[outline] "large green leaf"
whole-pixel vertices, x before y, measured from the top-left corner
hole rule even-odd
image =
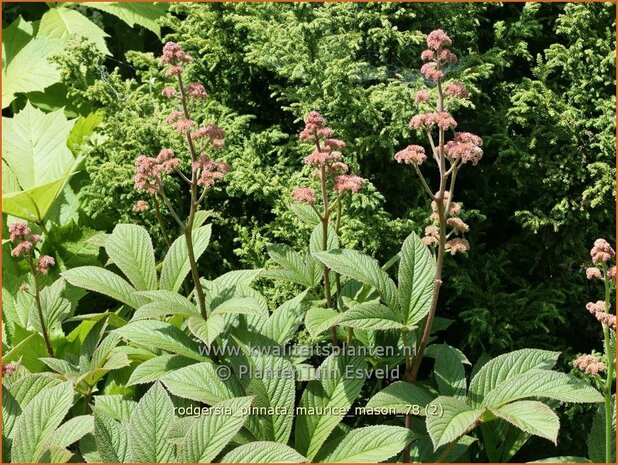
[[[40,301],[45,327],[49,330],[66,319],[71,310],[71,302],[67,299],[63,297],[66,283],[64,279],[58,279],[51,285],[44,288],[40,293]],[[30,316],[30,322],[35,330],[42,332],[39,316],[35,306],[33,305]]]
[[[38,461],[47,449],[49,440],[68,412],[73,402],[73,384],[69,381],[42,391],[32,399],[24,409],[21,415],[16,421],[13,442],[11,458],[13,462],[29,463]]]
[[[380,330],[401,329],[406,328],[401,321],[401,315],[390,308],[378,303],[372,302],[366,302],[353,306],[344,312],[342,318],[338,321],[341,325],[358,329],[371,330]]]
[[[305,315],[305,326],[310,335],[314,337],[329,329],[333,326],[336,325],[343,316],[343,313],[340,313],[333,309],[327,308],[310,308]]]
[[[166,441],[166,437],[170,423],[174,417],[174,407],[168,394],[160,383],[155,383],[139,402],[130,420],[128,431],[128,443],[132,462],[144,463],[166,463],[171,462],[174,456],[173,445]]]
[[[356,371],[365,369],[365,361],[360,357],[351,357],[332,354],[320,365],[320,371],[323,375],[321,379],[309,382],[304,392],[299,405],[301,410],[297,413],[295,435],[295,446],[298,451],[305,454],[309,460],[313,459],[333,431],[341,421],[360,393],[364,382],[364,377],[358,375]]]
[[[127,305],[133,308],[138,308],[148,303],[148,299],[135,293],[137,290],[121,277],[114,273],[101,267],[91,266],[85,266],[67,270],[61,274],[70,284],[85,289],[103,294]]]
[[[314,287],[319,283],[320,277],[320,273],[316,273],[315,262],[309,258],[303,257],[290,246],[282,244],[272,244],[267,247],[268,254],[273,261],[283,268],[281,269],[266,270],[263,274],[267,277],[274,279],[284,279],[299,284],[308,288]]]
[[[484,405],[499,407],[516,400],[534,397],[541,397],[554,399],[566,402],[583,403],[590,403],[603,402],[603,396],[595,389],[585,382],[571,375],[558,372],[539,369],[533,369],[521,374],[510,377],[488,393],[483,401]]]
[[[362,283],[373,287],[377,289],[385,303],[394,310],[398,310],[397,288],[386,272],[381,268],[376,260],[355,250],[341,249],[330,250],[332,251],[314,253],[314,256],[332,270],[342,275],[350,277]]]
[[[419,416],[425,416],[425,407],[433,400],[433,396],[420,386],[402,381],[398,381],[391,384],[373,396],[367,403],[366,408],[371,409],[384,409],[393,410],[400,414],[413,414],[418,411]]]
[[[431,253],[416,234],[412,233],[407,237],[402,246],[398,275],[398,295],[404,324],[411,326],[416,325],[428,314],[434,288],[435,262]]]
[[[190,426],[183,440],[179,442],[177,460],[182,463],[211,463],[214,459],[234,437],[242,427],[247,418],[252,399],[251,397],[242,397],[224,401],[212,407],[210,414],[202,416]]]
[[[461,351],[446,344],[436,344],[428,347],[425,355],[429,357],[435,358],[434,375],[441,395],[452,396],[464,401],[466,398],[466,377],[464,364],[471,364]]]
[[[49,9],[41,18],[39,27],[38,36],[56,39],[60,39],[66,41],[74,37],[86,39],[94,43],[101,52],[107,55],[111,55],[105,43],[105,38],[110,36],[94,23],[77,11],[62,6]]]
[[[34,32],[33,24],[20,16],[7,27],[3,29],[2,38],[2,64],[4,70],[22,48],[33,38]]]
[[[114,229],[112,233],[106,240],[105,249],[109,257],[124,274],[132,285],[139,291],[153,290],[158,288],[154,252],[151,239],[146,229],[139,225],[127,224],[118,224]]]
[[[470,383],[468,395],[468,401],[474,406],[480,406],[485,396],[499,384],[513,376],[524,373],[533,369],[544,369],[549,370],[553,368],[559,356],[559,352],[554,352],[536,349],[522,349],[516,351],[501,355],[487,362],[477,373],[473,378]]]
[[[80,4],[107,12],[117,17],[132,27],[137,24],[153,32],[160,37],[160,27],[158,20],[166,15],[168,4],[162,3],[158,3],[142,2],[138,3],[134,2],[127,3],[121,2],[85,2]]]
[[[185,237],[181,236],[174,241],[163,261],[160,282],[160,288],[165,290],[178,291],[187,275],[190,271],[190,265]],[[196,262],[207,248],[211,237],[211,225],[206,225],[192,231],[192,237],[194,251]]]
[[[499,408],[488,408],[492,413],[498,417],[503,419],[525,432],[545,438],[557,445],[557,437],[560,425],[559,419],[549,406],[538,401],[518,401],[503,406]]]
[[[66,145],[66,140],[75,122],[66,120],[62,110],[46,114],[27,103],[24,109],[12,118],[3,118],[3,138],[2,151],[3,173],[3,211],[33,221],[40,221],[45,219],[54,201],[60,194],[67,180],[73,174],[77,161]]]
[[[280,344],[283,344],[295,336],[297,330],[302,321],[303,316],[308,305],[304,300],[307,291],[303,291],[302,293],[280,305],[271,315],[264,329],[264,334]]]
[[[593,420],[592,426],[587,440],[588,446],[588,453],[592,462],[597,463],[606,463],[605,448],[605,405],[599,406],[596,414]],[[612,397],[612,423],[611,444],[610,448],[612,455],[609,459],[610,464],[615,462],[616,448],[616,405],[615,400],[616,398],[615,393]]]
[[[427,430],[436,449],[453,441],[464,435],[479,419],[483,413],[482,409],[474,409],[465,403],[453,397],[448,397],[440,396],[430,403],[428,409],[428,414],[426,417],[426,424]]]
[[[14,56],[3,57],[2,82],[2,108],[8,107],[13,101],[17,93],[25,93],[44,90],[48,86],[60,81],[61,76],[57,66],[49,61],[51,57],[61,52],[65,44],[62,40],[45,37],[36,37],[21,47],[17,46],[18,50]]]
[[[247,394],[255,397],[254,406],[267,408],[266,415],[256,415],[252,426],[247,425],[256,438],[287,444],[291,433],[294,417],[295,393],[295,381],[293,376],[294,370],[290,361],[283,357],[267,353],[260,353],[252,354],[248,353],[245,357],[234,358],[234,368]],[[273,413],[267,411],[271,409]]]
[[[124,425],[116,421],[105,414],[95,413],[95,437],[97,448],[103,462],[108,463],[123,463],[128,461],[128,433]]]
[[[370,426],[361,428],[352,431],[343,438],[334,451],[322,461],[326,463],[377,463],[385,461],[397,455],[407,445],[414,439],[414,433],[410,430],[406,428],[395,426]]]
[[[187,324],[189,329],[193,335],[202,341],[208,346],[210,347],[215,339],[224,331],[226,322],[226,316],[223,314],[212,314],[206,321],[200,316],[193,316],[188,319]]]
[[[184,398],[211,405],[236,397],[242,396],[243,392],[235,379],[224,379],[230,371],[219,369],[216,365],[211,362],[203,362],[184,367],[164,375],[160,379],[172,394]]]
[[[156,381],[166,374],[194,363],[194,361],[183,356],[172,354],[167,354],[155,357],[142,363],[134,369],[127,383],[128,386],[139,384],[144,384]]]
[[[223,457],[221,461],[223,463],[303,463],[307,461],[306,458],[301,455],[293,449],[283,444],[279,443],[264,441],[259,441],[243,445],[233,450]]]
[[[158,349],[184,356],[194,360],[201,361],[207,359],[200,355],[198,345],[184,333],[176,327],[168,323],[154,320],[140,320],[128,324],[115,330],[115,333],[137,345],[142,346],[149,350]]]
[[[50,439],[48,446],[51,448],[66,448],[78,441],[87,434],[94,432],[94,417],[90,415],[80,415],[72,418],[57,428]]]

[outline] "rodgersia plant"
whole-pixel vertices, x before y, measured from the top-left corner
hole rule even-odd
[[[36,310],[36,318],[31,320],[31,324],[37,322],[33,325],[38,328],[43,337],[48,355],[53,358],[54,352],[50,337],[49,318],[46,318],[44,306],[49,302],[42,302],[41,292],[43,288],[41,281],[41,277],[48,274],[50,267],[55,266],[55,259],[48,255],[41,255],[37,249],[37,244],[42,243],[43,239],[41,235],[37,234],[33,234],[31,228],[24,222],[18,221],[9,225],[8,229],[10,242],[14,245],[11,252],[11,256],[21,260],[25,261],[29,269],[33,283],[33,289],[30,289],[29,285],[25,283],[20,287],[21,291],[28,294],[33,300],[34,307]]]
[[[183,77],[185,65],[194,61],[176,43],[168,42],[164,47],[160,61],[165,67],[164,77],[176,80],[175,85],[163,87],[162,96],[176,100],[178,108],[172,111],[165,121],[184,137],[190,158],[190,175],[186,176],[182,171],[181,160],[170,148],[163,148],[156,157],[140,156],[136,161],[135,189],[143,191],[151,196],[162,233],[170,248],[172,244],[161,216],[161,202],[165,205],[177,223],[184,237],[198,304],[203,318],[207,318],[205,296],[202,288],[197,264],[193,234],[196,223],[196,215],[210,188],[228,172],[229,168],[227,164],[211,159],[212,153],[224,147],[224,131],[216,125],[211,123],[198,127],[197,123],[191,119],[191,107],[193,103],[208,97],[204,85],[194,82],[185,84]],[[174,172],[190,187],[189,216],[183,220],[166,195],[164,177]],[[145,211],[148,207],[147,201],[137,201],[134,207],[134,211]]]
[[[349,168],[343,161],[342,151],[346,146],[345,141],[333,138],[333,130],[326,126],[323,117],[316,111],[310,111],[305,120],[305,127],[300,134],[300,139],[313,145],[313,151],[304,159],[305,163],[313,168],[312,176],[317,179],[318,189],[320,197],[319,202],[316,198],[316,191],[310,187],[296,187],[291,194],[293,201],[311,206],[319,218],[321,225],[321,242],[320,246],[322,251],[328,250],[331,227],[335,237],[338,235],[342,217],[342,199],[344,195],[357,193],[362,187],[365,179],[354,175],[348,174]],[[335,279],[337,299],[333,299],[331,292],[330,271],[327,265],[323,267],[323,282],[325,301],[325,307],[337,309],[341,306],[338,302],[341,297],[341,282],[339,274],[335,273]],[[333,344],[338,345],[337,329],[334,325],[331,330]]]
[[[610,244],[604,239],[596,239],[590,253],[593,266],[586,268],[586,276],[589,280],[602,282],[604,290],[604,300],[588,303],[585,308],[601,323],[603,334],[603,354],[599,356],[595,354],[583,354],[573,362],[574,367],[589,375],[593,381],[600,389],[604,396],[604,408],[599,411],[595,423],[602,423],[602,429],[594,426],[589,439],[589,452],[593,461],[603,460],[607,463],[615,462],[615,452],[613,440],[615,436],[615,397],[613,391],[615,376],[616,330],[616,314],[612,313],[611,296],[615,293],[616,283],[616,265],[611,264],[616,255]],[[598,447],[599,442],[603,447]],[[598,434],[602,430],[604,434]]]

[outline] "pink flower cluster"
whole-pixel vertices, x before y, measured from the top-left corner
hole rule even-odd
[[[616,255],[614,250],[611,246],[606,240],[602,239],[597,239],[595,242],[593,247],[590,252],[591,257],[594,264],[598,264],[607,262]]]
[[[448,217],[446,221],[447,225],[450,226],[455,233],[464,233],[469,231],[469,225],[456,216],[461,213],[461,208],[460,204],[451,201],[449,207]],[[469,251],[469,242],[462,238],[454,238],[449,240],[445,244],[445,249],[453,255],[457,253],[463,253]],[[421,239],[425,245],[434,246],[439,244],[439,228],[434,224],[425,227],[425,236]],[[444,206],[450,201],[450,191],[445,191],[442,199],[438,199],[439,193],[434,194],[437,200],[432,201],[432,214],[430,218],[435,224],[439,221],[438,206],[440,201]]]
[[[17,221],[8,226],[9,236],[11,242],[20,242],[11,250],[11,256],[16,257],[20,257],[26,255],[31,252],[36,244],[42,241],[42,237],[37,234],[31,234],[31,229],[25,222]]]
[[[164,176],[170,173],[179,166],[180,160],[174,156],[174,152],[170,149],[164,148],[159,153],[157,157],[148,157],[143,155],[139,156],[136,161],[135,189],[139,191],[145,191],[150,194],[155,194],[159,192],[162,187],[162,181]]]
[[[573,366],[583,372],[587,373],[591,375],[596,375],[600,372],[605,371],[606,367],[605,364],[598,360],[594,355],[587,354],[579,357],[573,362]]]
[[[426,159],[425,149],[421,146],[417,145],[409,145],[404,149],[396,153],[394,159],[399,163],[411,164],[415,164],[419,165],[423,163]]]
[[[415,99],[415,104],[418,104],[422,102],[428,102],[430,97],[430,95],[429,91],[425,89],[418,90],[415,94],[414,101]]]
[[[147,202],[143,200],[138,200],[133,206],[133,211],[137,213],[141,213],[146,211],[150,208]]]
[[[445,144],[445,154],[454,161],[460,159],[464,164],[469,162],[476,165],[483,155],[481,147],[483,142],[480,137],[468,132],[456,132],[453,139]]]
[[[332,130],[324,125],[324,120],[321,114],[316,111],[310,111],[305,120],[305,127],[300,134],[300,139],[306,141],[310,141],[316,138],[331,138],[332,134]]]
[[[443,130],[447,130],[456,127],[457,123],[449,112],[435,112],[433,113],[427,113],[413,116],[409,124],[411,129],[431,129],[434,125]]]
[[[616,316],[606,312],[606,305],[605,301],[598,301],[596,302],[590,302],[586,305],[586,309],[592,314],[593,314],[598,321],[611,327],[616,330]]]
[[[354,193],[358,192],[364,184],[365,180],[357,176],[347,174],[349,166],[341,161],[343,157],[340,151],[346,147],[345,142],[339,139],[333,138],[333,131],[325,125],[324,119],[318,111],[310,111],[305,120],[305,126],[300,135],[301,140],[315,143],[315,149],[304,160],[305,164],[315,167],[313,174],[317,176],[322,176],[322,172],[334,176],[334,183],[333,187],[336,192],[343,193],[347,192]],[[296,202],[310,204],[315,204],[315,192],[311,189],[298,187],[293,190],[292,199]]]
[[[44,255],[39,258],[37,265],[37,270],[43,274],[48,274],[49,268],[54,265],[55,265],[55,260],[52,256]]]
[[[204,155],[202,155],[199,159],[194,162],[192,166],[193,170],[198,172],[198,179],[197,184],[205,188],[210,188],[218,181],[222,179],[229,170],[229,165],[223,162],[215,161]]]
[[[14,364],[10,363],[8,364],[3,364],[2,367],[2,376],[11,376],[14,372],[16,368],[16,366]]]
[[[469,96],[468,90],[463,84],[459,82],[453,81],[446,84],[444,88],[444,92],[448,95],[452,97],[459,98],[465,98]]]
[[[297,187],[292,190],[291,196],[294,202],[307,204],[314,205],[316,200],[315,193],[314,189],[310,188]]]
[[[427,62],[421,68],[421,72],[426,79],[438,82],[444,78],[443,66],[446,64],[453,64],[457,62],[457,56],[447,48],[453,43],[448,35],[443,30],[439,29],[431,32],[427,38],[427,44],[429,48],[421,53],[421,59]]]
[[[447,252],[449,252],[453,255],[460,253],[466,253],[469,249],[469,242],[465,239],[459,238],[455,238],[446,242],[445,247]]]
[[[224,144],[225,132],[221,128],[214,124],[206,124],[208,125],[199,128],[195,131],[191,133],[191,139],[195,140],[200,139],[206,137],[210,141],[214,148],[223,148]]]
[[[160,58],[161,64],[166,64],[177,65],[181,63],[189,63],[193,61],[192,57],[186,54],[179,45],[173,42],[168,42],[163,46],[162,55]]]
[[[201,84],[196,82],[192,82],[187,85],[186,96],[196,99],[206,99],[208,96],[204,86]]]
[[[361,189],[364,184],[365,180],[359,176],[351,175],[340,175],[335,178],[334,190],[340,193],[344,193],[346,192],[357,193]]]

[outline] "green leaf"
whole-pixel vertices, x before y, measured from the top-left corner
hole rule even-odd
[[[66,448],[78,441],[87,434],[94,432],[94,417],[90,415],[81,415],[70,419],[59,427],[53,434],[48,445],[51,448]]]
[[[377,463],[385,461],[397,455],[407,445],[414,439],[414,433],[406,428],[395,426],[369,426],[362,428],[356,429],[352,431],[344,437],[334,451],[325,458],[322,462],[331,463]]]
[[[560,353],[536,349],[522,349],[516,351],[501,355],[491,360],[484,365],[473,378],[470,383],[468,397],[468,401],[474,406],[480,406],[485,396],[499,384],[513,376],[524,373],[533,369],[538,369],[551,370],[555,364]]]
[[[105,38],[110,36],[94,23],[77,11],[62,6],[49,9],[41,18],[39,27],[38,36],[43,36],[48,38],[59,39],[66,41],[74,37],[79,37],[92,41],[103,54],[111,55],[105,43]]]
[[[436,449],[449,443],[459,438],[471,430],[483,413],[483,409],[473,409],[462,401],[453,397],[440,396],[430,403],[427,410],[426,423],[427,430]]]
[[[185,237],[180,235],[173,243],[163,261],[160,282],[160,288],[165,290],[178,291],[187,275],[190,271],[190,265]],[[192,237],[194,248],[195,260],[197,261],[205,251],[210,241],[211,233],[211,225],[206,225],[192,231]]]
[[[467,385],[464,364],[471,364],[461,351],[446,344],[436,344],[428,347],[426,351],[425,355],[429,357],[435,358],[434,375],[441,395],[456,397],[461,400],[466,400],[466,389]]]
[[[128,453],[128,433],[125,426],[104,414],[95,413],[95,437],[97,450],[100,455],[103,462],[108,463],[122,463],[127,462],[129,458]]]
[[[95,415],[105,415],[120,422],[125,423],[129,421],[137,404],[135,401],[126,399],[121,395],[97,395],[95,398],[95,405],[94,409]]]
[[[531,434],[545,438],[557,445],[557,437],[560,425],[559,419],[549,406],[537,401],[518,401],[503,406],[497,409],[489,407],[489,410],[496,416],[505,420],[521,430]]]
[[[533,369],[521,374],[510,377],[488,393],[483,401],[484,405],[499,407],[516,400],[533,397],[539,397],[550,398],[566,402],[583,403],[590,403],[603,402],[603,396],[595,389],[583,381],[571,375],[547,370]]]
[[[347,276],[367,285],[372,286],[377,289],[385,303],[394,310],[398,310],[397,288],[386,272],[381,268],[376,260],[355,250],[340,249],[330,251],[314,253],[314,257],[334,271],[342,275]]]
[[[73,404],[73,390],[72,383],[68,381],[57,386],[45,389],[33,398],[23,410],[22,415],[16,420],[11,459],[13,462],[29,463],[38,461],[46,450],[48,443],[56,429],[60,424]]]
[[[280,305],[271,315],[264,329],[264,334],[280,344],[284,344],[289,340],[294,337],[301,322],[308,304],[303,301],[308,291],[303,291],[302,293]]]
[[[528,462],[526,463],[550,463],[554,464],[558,463],[562,464],[563,463],[592,463],[588,458],[575,456],[559,456],[557,457],[552,457],[544,459]]]
[[[200,315],[199,311],[194,303],[187,298],[181,295],[176,292],[164,290],[158,290],[154,291],[146,291],[138,292],[138,295],[145,297],[153,301],[139,308],[134,314],[132,320],[148,319],[152,319],[168,315],[182,315],[188,317]]]
[[[320,278],[318,274],[316,281],[316,274],[312,263],[308,261],[291,247],[283,244],[272,244],[267,247],[267,251],[271,259],[284,269],[282,270],[268,270],[264,272],[265,276],[276,278],[283,278],[309,288],[316,286]]]
[[[333,309],[321,308],[310,308],[305,315],[305,326],[311,336],[315,337],[338,323],[343,316],[344,315]]]
[[[154,252],[151,239],[146,229],[139,225],[127,224],[118,224],[114,229],[111,235],[109,235],[106,241],[105,249],[109,257],[114,263],[124,274],[132,285],[139,291],[153,290],[158,288]]]
[[[182,463],[211,463],[240,430],[245,422],[252,401],[252,397],[240,397],[221,402],[211,408],[212,413],[202,416],[190,426],[183,441],[179,443],[177,459]]]
[[[15,381],[10,387],[10,392],[22,410],[42,391],[56,386],[60,384],[60,381],[47,375],[36,373],[38,374],[30,374]]]
[[[7,27],[3,29],[2,38],[3,36],[2,47],[2,61],[3,69],[5,69],[7,64],[10,63],[20,50],[33,38],[34,32],[33,24],[25,20],[20,16]]]
[[[373,396],[365,406],[369,409],[385,409],[390,410],[394,409],[398,414],[412,414],[416,410],[413,406],[418,406],[419,416],[425,416],[425,407],[435,398],[420,386],[402,381],[398,381],[391,384]]]
[[[293,376],[294,370],[290,361],[283,357],[267,353],[247,353],[245,357],[239,357],[235,362],[234,368],[247,394],[255,397],[254,406],[271,409],[275,412],[257,416],[258,426],[249,428],[257,439],[270,440],[286,444],[291,434],[294,417],[295,393],[295,381]],[[242,368],[250,370],[243,373]],[[257,372],[260,376],[254,376]]]
[[[22,411],[20,406],[8,389],[5,386],[2,390],[2,426],[3,448],[3,458],[10,457],[11,439],[13,435],[13,429],[17,418],[21,415]],[[7,461],[3,459],[3,463]]]
[[[174,416],[174,406],[166,391],[160,383],[155,383],[139,402],[130,420],[128,431],[128,444],[132,461],[143,463],[164,463],[171,462],[174,456],[174,450],[172,445],[165,440],[169,426]]]
[[[201,356],[197,344],[184,333],[176,327],[168,323],[159,321],[139,320],[128,324],[113,331],[126,339],[149,350],[156,349],[164,350],[168,352],[179,354],[194,360],[201,361],[205,360],[205,357]]]
[[[314,228],[310,237],[309,249],[311,254],[318,252],[326,251],[340,248],[339,247],[339,240],[335,231],[333,227],[328,223],[328,228],[326,249],[323,248],[323,227],[321,223]]]
[[[398,275],[399,286],[398,295],[404,323],[410,326],[416,325],[428,314],[434,290],[435,261],[431,253],[416,234],[412,233],[407,237],[402,246]]]
[[[97,110],[97,111],[90,113],[85,117],[83,116],[79,116],[67,140],[67,145],[74,154],[77,154],[81,145],[92,135],[96,127],[98,127],[104,120],[104,110]]]
[[[225,327],[226,319],[224,314],[213,314],[209,316],[208,320],[204,320],[201,316],[193,316],[188,319],[187,324],[189,329],[194,336],[203,341],[206,345],[210,347],[215,339],[224,331]]]
[[[307,462],[307,459],[291,448],[283,444],[279,443],[263,441],[259,441],[243,445],[233,450],[223,457],[221,463],[302,463]]]
[[[234,379],[226,379],[222,380],[220,376],[223,372],[217,370],[217,366],[211,362],[204,362],[195,364],[176,370],[161,377],[160,379],[172,394],[176,396],[204,403],[208,405],[213,405],[222,401],[241,396],[244,394]]]
[[[318,213],[314,210],[312,206],[304,204],[298,204],[294,203],[290,204],[290,208],[294,214],[298,217],[300,221],[310,227],[314,227],[321,222]]]
[[[156,381],[166,374],[194,363],[192,360],[180,355],[165,354],[165,355],[158,356],[144,362],[137,366],[130,376],[127,386],[151,383]]]
[[[114,273],[101,267],[91,266],[85,266],[68,270],[60,274],[70,283],[77,287],[100,293],[112,298],[133,308],[138,308],[148,303],[147,299],[136,294],[136,289],[121,277]]]
[[[49,330],[62,322],[69,316],[71,309],[71,302],[63,296],[65,288],[65,283],[64,279],[58,279],[53,284],[42,289],[40,293],[40,301],[45,327]],[[42,332],[39,316],[35,306],[33,306],[30,315],[30,323],[37,332]]]
[[[25,44],[10,61],[3,59],[2,88],[2,109],[8,107],[15,98],[15,94],[41,91],[53,84],[59,82],[61,78],[60,72],[55,64],[51,63],[49,59],[63,50],[65,44],[62,40],[40,37],[36,37]]]
[[[302,396],[299,406],[301,410],[297,413],[295,435],[295,446],[298,451],[305,453],[308,459],[312,460],[333,431],[341,421],[360,393],[365,379],[357,375],[356,371],[365,369],[365,361],[360,357],[338,356],[334,354],[326,359],[319,368],[323,375],[321,380],[310,381]],[[329,412],[324,414],[319,412]]]
[[[3,211],[28,220],[41,221],[45,219],[51,207],[60,194],[66,182],[73,174],[77,161],[66,145],[66,140],[74,124],[74,121],[67,121],[62,110],[46,114],[28,104],[12,118],[3,118],[3,137],[2,152],[3,174],[2,184],[3,196]]]
[[[131,27],[137,24],[153,32],[159,37],[161,34],[160,27],[158,20],[165,16],[168,8],[168,4],[143,2],[144,3],[100,2],[85,2],[80,4],[101,10],[111,14],[119,18]]]
[[[381,330],[402,329],[406,327],[401,323],[401,316],[390,308],[378,303],[372,302],[366,302],[353,306],[344,312],[342,318],[338,321],[341,325],[358,329],[371,330]]]
[[[605,405],[599,406],[596,414],[593,420],[592,426],[588,438],[588,453],[592,462],[597,463],[606,463],[605,448]],[[612,418],[611,449],[612,455],[610,458],[609,463],[615,463],[616,439],[616,414],[615,393],[612,397]]]
[[[221,314],[260,314],[264,315],[263,309],[259,302],[254,297],[233,297],[233,298],[226,300],[215,307],[212,311],[212,315]]]

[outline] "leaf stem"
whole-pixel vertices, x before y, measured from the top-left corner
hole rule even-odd
[[[31,272],[33,275],[35,289],[34,298],[42,333],[46,347],[47,352],[50,357],[54,357],[54,353],[45,323],[44,318],[41,301],[40,294],[40,284],[38,272],[34,265],[34,259],[32,254],[28,254],[28,262]]]

